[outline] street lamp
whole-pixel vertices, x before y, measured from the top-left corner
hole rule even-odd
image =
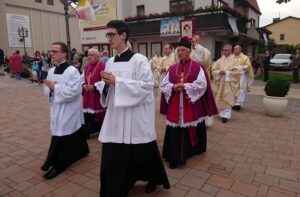
[[[69,24],[69,20],[68,7],[70,3],[69,0],[60,0],[60,2],[64,5],[64,9],[65,13],[64,11],[66,26],[66,30],[67,44],[69,49],[68,56],[68,60],[70,64],[71,62],[71,46],[70,35]]]
[[[26,54],[26,51],[25,38],[29,37],[28,36],[28,29],[23,27],[22,25],[22,27],[18,27],[17,33],[18,31],[19,41],[22,42],[23,42],[24,46],[24,54]]]

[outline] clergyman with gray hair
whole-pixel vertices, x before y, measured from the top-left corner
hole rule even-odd
[[[100,52],[96,49],[92,48],[88,50],[88,62],[83,71],[82,76],[84,77],[83,84],[83,106],[84,118],[85,122],[84,129],[86,137],[89,138],[90,134],[100,132],[105,113],[105,109],[100,103],[100,92],[95,89],[94,84],[102,80],[100,73],[105,69],[105,65],[100,60]]]
[[[240,83],[241,73],[238,66],[234,62],[234,57],[232,54],[232,45],[224,45],[222,53],[222,57],[216,61],[212,68],[212,75],[215,82],[216,87],[215,100],[218,108],[219,114],[221,118],[223,123],[226,123],[231,117],[232,108],[235,104],[235,100],[239,93],[240,87]]]

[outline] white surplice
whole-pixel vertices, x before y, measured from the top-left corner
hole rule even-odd
[[[155,124],[155,107],[153,89],[154,81],[150,65],[148,59],[143,55],[135,53],[128,62],[114,62],[114,57],[109,59],[106,64],[105,71],[110,72],[116,77],[115,85],[110,85],[108,89],[107,95],[103,94],[105,83],[101,81],[94,84],[101,95],[101,104],[107,108],[106,113],[99,138],[100,141],[106,143],[110,142],[115,143],[136,144],[147,143],[156,139]]]
[[[82,106],[82,94],[81,96],[82,88],[80,75],[76,67],[70,66],[61,74],[54,74],[55,68],[52,68],[48,71],[47,80],[55,81],[56,82],[54,90],[51,94],[49,88],[44,84],[44,94],[48,97],[50,105],[50,128],[53,136],[62,136],[69,135],[73,133],[79,129],[84,123],[83,113]]]

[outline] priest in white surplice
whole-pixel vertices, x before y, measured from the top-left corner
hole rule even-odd
[[[51,142],[47,158],[40,170],[48,171],[44,176],[45,179],[49,179],[53,178],[66,169],[70,165],[88,154],[89,150],[85,137],[82,126],[84,123],[82,105],[82,97],[81,92],[82,90],[80,73],[77,69],[66,62],[66,58],[69,50],[66,44],[62,42],[56,42],[52,44],[51,54],[52,52],[52,61],[56,66],[50,69],[46,80],[44,80],[44,95],[48,98],[50,106],[50,128],[52,135]]]
[[[107,61],[105,71],[101,72],[102,81],[95,84],[101,95],[101,103],[107,110],[103,123],[99,139],[103,144],[102,148],[101,169],[100,173],[101,183],[100,197],[125,197],[134,185],[136,181],[140,180],[148,182],[145,192],[150,193],[155,191],[157,185],[163,185],[165,189],[170,187],[168,180],[156,142],[155,121],[155,107],[153,90],[154,82],[153,76],[149,62],[146,57],[141,54],[135,53],[128,49],[126,42],[128,39],[129,29],[126,23],[120,20],[112,20],[107,25],[107,32],[106,36],[112,48],[118,53]]]

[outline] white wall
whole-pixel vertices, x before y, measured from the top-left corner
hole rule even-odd
[[[234,0],[223,0],[227,3],[229,3],[227,4],[231,7],[234,7]]]
[[[259,16],[253,9],[249,8],[249,12],[248,17],[250,20],[252,18],[256,20],[255,28],[256,27],[258,27],[259,23]],[[247,26],[248,27],[252,24],[248,23]]]
[[[0,28],[1,42],[1,48],[3,47],[7,53],[11,53],[18,49],[23,53],[23,48],[10,48],[8,44],[7,26],[6,17],[6,13],[16,14],[29,16],[31,33],[32,47],[30,48],[26,48],[26,49],[30,55],[36,50],[42,51],[46,51],[50,49],[53,42],[57,41],[61,41],[66,42],[66,34],[65,17],[61,11],[63,5],[57,0],[54,1],[55,6],[51,7],[50,6],[23,0],[15,1],[17,0],[7,1],[1,0],[0,4],[1,12],[0,23],[3,28]],[[81,49],[78,22],[75,17],[71,17],[69,20],[71,45],[71,48]],[[43,1],[44,4],[46,1]]]
[[[211,6],[212,0],[195,0],[195,7],[194,5],[195,9],[198,9],[200,7],[205,8],[203,7],[210,6]]]

